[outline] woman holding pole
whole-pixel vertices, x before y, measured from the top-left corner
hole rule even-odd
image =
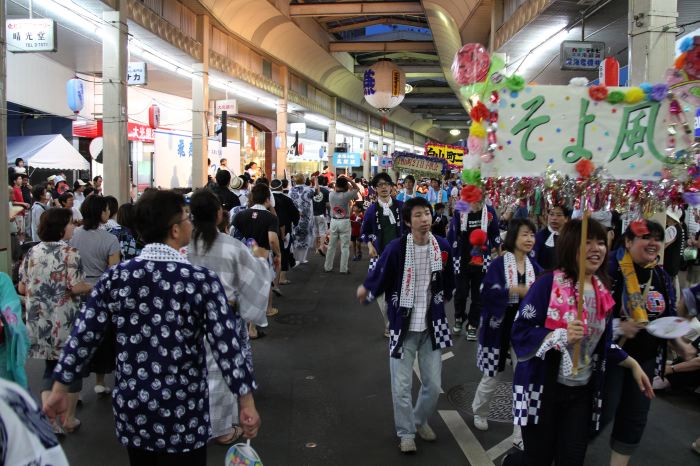
[[[663,375],[666,356],[667,340],[652,336],[644,328],[649,322],[661,317],[676,316],[676,300],[674,288],[669,276],[657,262],[663,246],[665,229],[655,221],[638,220],[631,223],[623,235],[623,244],[609,264],[613,286],[612,292],[615,303],[613,310],[614,317],[615,337],[625,352],[636,359],[649,379],[653,379],[654,374]],[[611,466],[626,466],[631,456],[640,442],[646,423],[651,401],[635,389],[635,384],[628,373],[612,366],[606,382],[603,400],[603,424],[615,418],[611,438]]]
[[[607,232],[598,222],[586,218],[568,222],[560,233],[554,270],[541,276],[533,285],[523,300],[513,325],[512,344],[518,358],[513,385],[513,400],[514,423],[521,426],[525,450],[505,458],[504,465],[548,466],[552,464],[570,466],[583,465],[590,431],[599,429],[601,393],[606,374],[606,365],[618,365],[629,369],[638,390],[651,399],[653,392],[649,379],[637,362],[612,342],[612,313],[614,301],[607,287]]]

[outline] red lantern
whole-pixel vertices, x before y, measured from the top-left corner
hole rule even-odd
[[[149,107],[148,115],[149,121],[149,126],[154,129],[158,128],[160,124],[160,110],[158,105],[154,104]]]
[[[254,151],[256,150],[256,140],[254,136],[252,136],[250,142],[251,150]]]
[[[618,60],[613,57],[606,57],[600,65],[599,68],[599,76],[600,84],[606,86],[619,86],[619,64]]]
[[[303,143],[299,143],[298,152],[300,156],[303,155],[304,151],[304,148]]]

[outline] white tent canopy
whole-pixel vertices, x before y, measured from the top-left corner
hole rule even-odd
[[[69,170],[89,170],[91,164],[61,135],[52,134],[48,135],[7,137],[7,154],[8,166],[14,165],[15,158],[23,158],[26,165],[32,168]]]

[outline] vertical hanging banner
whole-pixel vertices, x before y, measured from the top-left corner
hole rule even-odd
[[[449,169],[457,169],[461,170],[463,167],[463,160],[465,153],[465,147],[447,145],[434,142],[427,142],[424,148],[425,152],[425,156],[442,159],[446,161]]]
[[[401,95],[401,74],[399,70],[392,70],[392,90],[391,94],[393,98],[394,97]]]
[[[613,178],[646,180],[659,179],[665,164],[679,163],[683,154],[673,148],[686,146],[682,139],[687,137],[683,124],[678,115],[671,116],[665,89],[649,98],[640,88],[613,88],[566,86],[527,86],[522,91],[503,92],[499,104],[500,117],[497,130],[497,139],[493,162],[482,164],[482,175],[487,176],[515,176],[520,177],[541,176],[548,165],[562,173],[576,177],[575,164],[582,159],[589,159],[598,167],[605,167]],[[694,114],[690,108],[684,108],[679,113],[692,122]]]

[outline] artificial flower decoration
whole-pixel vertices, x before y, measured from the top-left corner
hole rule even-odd
[[[490,102],[493,103],[498,103],[500,99],[499,93],[497,90],[493,90],[490,96]]]
[[[644,93],[647,98],[648,98],[652,91],[653,87],[654,86],[650,83],[646,82],[639,84],[639,87]]]
[[[608,93],[608,95],[606,99],[608,103],[613,104],[617,104],[623,101],[625,97],[625,94],[621,91],[613,91]]]
[[[676,70],[680,70],[684,68],[685,63],[687,55],[686,53],[681,53],[674,61],[674,67]]]
[[[649,96],[651,100],[656,101],[661,101],[667,96],[668,92],[668,84],[656,84],[652,86],[652,90]]]
[[[686,52],[692,48],[694,43],[693,37],[689,36],[688,36],[683,39],[679,45],[679,50],[682,52]]]
[[[592,100],[597,101],[602,101],[606,99],[608,95],[608,91],[606,85],[594,85],[590,86],[588,91],[590,96]]]
[[[521,76],[515,75],[506,78],[505,84],[508,89],[512,91],[518,91],[522,90],[525,86],[525,80]]]
[[[593,172],[595,168],[593,162],[590,160],[584,158],[577,162],[575,167],[580,176],[585,179],[590,177]]]
[[[630,104],[635,104],[645,99],[645,93],[643,89],[639,87],[630,87],[624,95],[624,102]]]
[[[449,258],[449,253],[446,251],[441,251],[441,258],[443,265],[446,264]]]
[[[472,245],[470,265],[483,265],[484,261],[483,256],[486,250],[487,234],[483,229],[477,229],[472,231],[469,237],[470,244]]]
[[[476,121],[473,121],[469,129],[469,135],[472,136],[479,138],[484,138],[486,135],[486,131],[482,124]]]
[[[479,168],[472,169],[463,169],[462,174],[462,179],[465,184],[480,187],[482,183],[481,178],[481,172]]]
[[[629,227],[633,234],[637,237],[639,237],[650,234],[650,232],[647,225],[647,221],[643,219],[635,220],[635,221],[631,222]]]
[[[479,102],[471,109],[470,114],[471,119],[476,122],[480,122],[489,117],[490,113],[488,109],[482,102]]]
[[[570,86],[579,87],[586,87],[588,84],[588,79],[584,77],[575,77],[570,79],[569,84]]]
[[[460,193],[460,198],[465,202],[471,203],[475,203],[481,201],[482,197],[482,191],[479,187],[472,185],[467,186],[463,187]]]
[[[687,73],[690,80],[695,80],[700,79],[700,44],[696,44],[686,52],[686,56],[684,65],[683,70]]]
[[[469,153],[474,154],[478,154],[482,151],[483,147],[483,139],[475,136],[469,136],[467,141],[467,145]]]

